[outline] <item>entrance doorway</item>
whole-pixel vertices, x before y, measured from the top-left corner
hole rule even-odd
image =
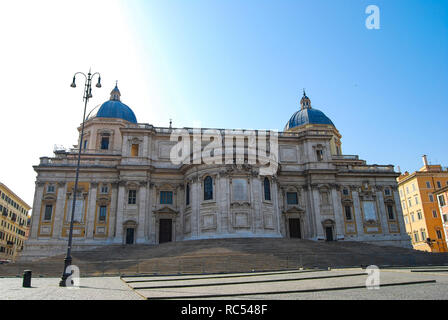
[[[290,218],[289,221],[289,228],[290,238],[301,238],[300,219],[298,218]]]
[[[134,244],[134,230],[136,229],[132,228],[127,228],[126,231],[126,244],[130,245]]]
[[[327,227],[325,228],[326,232],[326,241],[331,241],[335,240],[333,238],[333,228],[331,227]]]
[[[159,222],[159,243],[171,242],[172,240],[172,219],[160,219]]]

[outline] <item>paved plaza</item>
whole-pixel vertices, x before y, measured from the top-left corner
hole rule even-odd
[[[22,278],[0,278],[0,299],[15,300],[137,300],[141,299],[170,300],[204,299],[217,300],[330,300],[443,300],[448,299],[448,267],[430,267],[426,268],[402,269],[380,269],[380,289],[366,289],[367,273],[362,268],[326,270],[297,270],[223,274],[162,276],[158,275],[113,277],[91,277],[81,278],[79,288],[62,288],[58,286],[59,278],[32,278],[32,288],[22,288]]]

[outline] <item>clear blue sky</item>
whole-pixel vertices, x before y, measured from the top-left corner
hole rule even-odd
[[[127,2],[134,32],[138,37],[149,66],[143,66],[149,75],[157,75],[162,95],[170,96],[170,104],[157,112],[166,113],[166,122],[157,125],[167,125],[169,116],[173,118],[174,126],[188,126],[198,120],[203,127],[271,129],[282,130],[286,122],[297,109],[302,88],[306,88],[313,105],[330,117],[343,136],[343,153],[358,154],[369,163],[400,165],[402,172],[417,170],[422,165],[421,154],[427,154],[430,161],[448,166],[448,1],[423,1],[407,0],[369,1],[352,0],[288,1],[148,1]],[[376,4],[380,10],[380,30],[368,30],[365,26],[366,6]],[[143,107],[134,108],[140,121],[152,122]]]

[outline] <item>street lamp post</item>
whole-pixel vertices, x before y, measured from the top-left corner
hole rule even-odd
[[[96,85],[97,88],[101,88],[101,75],[97,72],[92,75],[90,69],[89,72],[86,76],[84,73],[80,72],[75,73],[71,87],[76,88],[75,80],[77,75],[80,74],[84,76],[85,80],[84,94],[83,99],[85,103],[83,117],[81,134],[79,143],[79,147],[76,170],[75,183],[74,188],[71,214],[69,234],[67,252],[67,254],[64,260],[64,269],[59,285],[61,287],[66,287],[68,277],[72,274],[67,272],[67,268],[71,265],[72,261],[71,252],[73,232],[73,228],[75,208],[78,185],[79,172],[80,166],[80,162],[83,139],[85,119],[86,112],[88,100],[92,97],[92,88],[91,83],[93,78],[98,74],[98,81]]]

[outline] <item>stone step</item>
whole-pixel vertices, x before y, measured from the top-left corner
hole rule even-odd
[[[82,275],[98,275],[154,273],[161,274],[235,272],[249,272],[253,270],[283,270],[281,269],[344,267],[366,265],[410,266],[441,265],[448,264],[448,255],[426,253],[405,248],[377,246],[359,242],[335,242],[331,243],[292,239],[214,239],[166,243],[159,245],[135,245],[131,246],[113,245],[86,251],[72,252],[73,264],[79,267]],[[14,276],[21,275],[25,269],[32,269],[34,275],[53,276],[60,276],[64,265],[64,255],[57,255],[34,262],[0,265],[0,276]]]

